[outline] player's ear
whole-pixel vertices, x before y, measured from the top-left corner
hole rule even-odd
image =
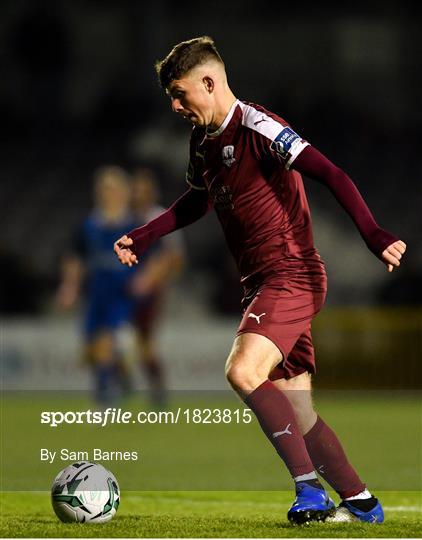
[[[204,76],[202,80],[203,85],[207,92],[211,94],[213,92],[215,85],[214,80],[209,76]]]

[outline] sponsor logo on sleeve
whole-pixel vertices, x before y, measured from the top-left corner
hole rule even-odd
[[[302,139],[290,128],[286,126],[276,137],[271,144],[270,148],[278,153],[284,159],[288,158],[291,154],[292,145],[294,145]]]

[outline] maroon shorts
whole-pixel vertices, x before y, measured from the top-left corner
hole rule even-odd
[[[271,340],[278,348],[283,356],[282,362],[275,367],[270,374],[270,380],[275,380],[283,378],[289,379],[305,372],[316,373],[314,351],[311,333],[311,321],[321,308],[324,302],[326,294],[325,287],[317,291],[307,290],[290,283],[284,287],[277,288],[265,285],[261,287],[246,308],[238,330],[237,335],[244,333],[254,333],[262,335]]]

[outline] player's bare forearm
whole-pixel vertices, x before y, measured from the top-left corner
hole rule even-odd
[[[62,272],[62,279],[56,294],[55,303],[59,309],[71,309],[77,301],[79,296],[80,288],[83,277],[83,266],[81,260],[75,256],[69,256],[64,259],[61,270]]]
[[[293,163],[293,168],[299,172],[326,185],[354,222],[370,250],[386,264],[389,272],[400,265],[400,261],[406,249],[406,244],[394,235],[383,229],[378,225],[369,209],[354,183],[344,171],[336,166],[322,154],[312,146],[307,146],[299,155]]]

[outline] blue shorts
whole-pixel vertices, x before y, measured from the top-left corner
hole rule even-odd
[[[84,322],[84,334],[87,339],[91,339],[94,335],[104,331],[114,331],[131,320],[133,313],[134,303],[131,299],[125,298],[119,298],[111,299],[103,296],[98,298],[91,298],[86,307]]]

